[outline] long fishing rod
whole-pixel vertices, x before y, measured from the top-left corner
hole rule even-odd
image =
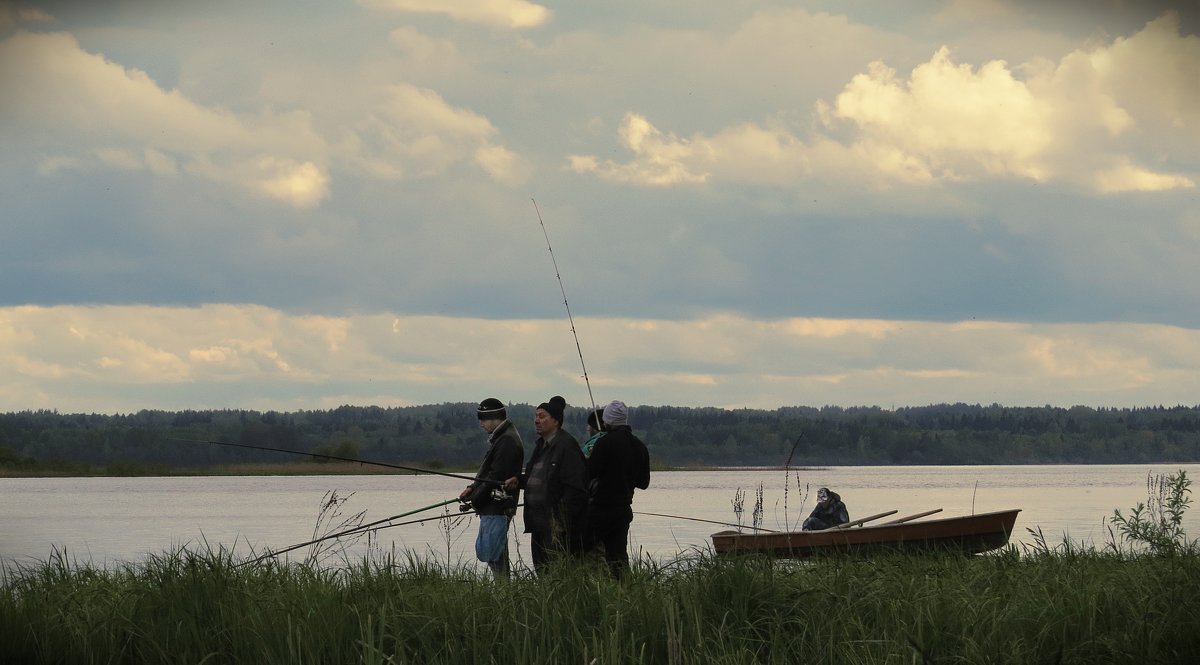
[[[254,559],[241,562],[238,566],[250,565],[300,548],[327,540],[345,536],[365,533],[380,524],[459,501],[459,499],[454,498],[372,522],[358,526],[274,551],[269,551],[268,553]],[[428,518],[415,521],[420,522],[439,518]],[[400,526],[400,523],[387,526]]]
[[[596,406],[578,337],[558,266],[550,242],[546,228],[535,199],[531,198],[540,224],[543,232],[556,274],[557,279],[563,296],[563,303],[566,310],[583,372],[583,376],[588,392],[593,414],[596,410]]]
[[[163,437],[168,440],[208,444],[257,450],[289,453],[308,456],[317,458],[378,466],[409,471],[420,474],[438,475],[499,486],[503,486],[502,482],[480,477],[475,477],[452,473],[388,463],[350,458],[311,452],[298,451],[279,448],[210,440],[202,440],[173,437]]]
[[[633,511],[634,514],[664,517],[692,521],[742,528],[745,528],[772,533],[776,533],[778,531],[761,527],[731,523],[676,515],[648,512]]]

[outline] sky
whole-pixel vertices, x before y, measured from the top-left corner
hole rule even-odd
[[[1118,407],[1200,405],[1200,1],[873,0],[536,2],[529,0],[0,1],[0,412],[40,409],[93,413],[232,408],[290,411],[352,405],[400,406],[499,399],[533,405],[560,393],[574,406],[608,403],[772,409],[783,406],[918,406],[941,403]]]

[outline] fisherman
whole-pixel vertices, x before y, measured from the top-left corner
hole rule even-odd
[[[633,432],[628,423],[628,408],[621,400],[614,400],[602,410],[602,423],[606,432],[595,443],[587,460],[590,481],[587,518],[590,542],[603,548],[605,560],[613,576],[619,579],[629,567],[628,544],[628,531],[633,518],[632,503],[635,488],[646,489],[649,484],[649,458],[646,446]]]
[[[476,544],[476,556],[480,561],[484,561],[497,579],[509,577],[509,566],[507,531],[517,506],[519,490],[515,488],[509,489],[503,486],[504,480],[520,473],[524,455],[522,440],[516,428],[508,418],[504,404],[496,398],[487,398],[478,404],[477,415],[480,426],[488,435],[489,446],[475,480],[460,493],[459,499],[474,509],[480,521]]]
[[[596,409],[588,414],[586,423],[587,433],[589,438],[581,444],[581,449],[585,457],[589,457],[596,441],[604,435],[606,430],[602,419],[603,413],[603,409]]]
[[[838,494],[823,486],[817,493],[817,504],[809,517],[805,519],[802,525],[802,530],[806,531],[815,530],[825,530],[849,522],[848,510]]]
[[[587,476],[586,462],[577,440],[562,427],[566,402],[561,396],[555,396],[538,406],[535,412],[534,427],[538,437],[524,473],[515,474],[506,481],[505,487],[511,490],[519,487],[525,490],[524,513],[525,532],[530,534],[531,557],[536,572],[565,554],[578,557],[583,550]]]

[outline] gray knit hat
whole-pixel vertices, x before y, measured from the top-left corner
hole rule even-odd
[[[613,400],[604,408],[603,415],[603,420],[607,425],[619,426],[628,424],[628,410],[626,404],[619,400]]]

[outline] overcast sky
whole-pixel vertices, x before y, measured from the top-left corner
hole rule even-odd
[[[922,405],[945,402],[1109,406],[1200,405],[1200,2],[923,0],[534,2],[530,0],[160,1],[0,2],[0,411],[129,412],[144,409],[300,409],[498,399],[536,404],[557,393],[579,407],[591,401],[552,258],[556,260],[596,403],[771,408],[793,405]]]

